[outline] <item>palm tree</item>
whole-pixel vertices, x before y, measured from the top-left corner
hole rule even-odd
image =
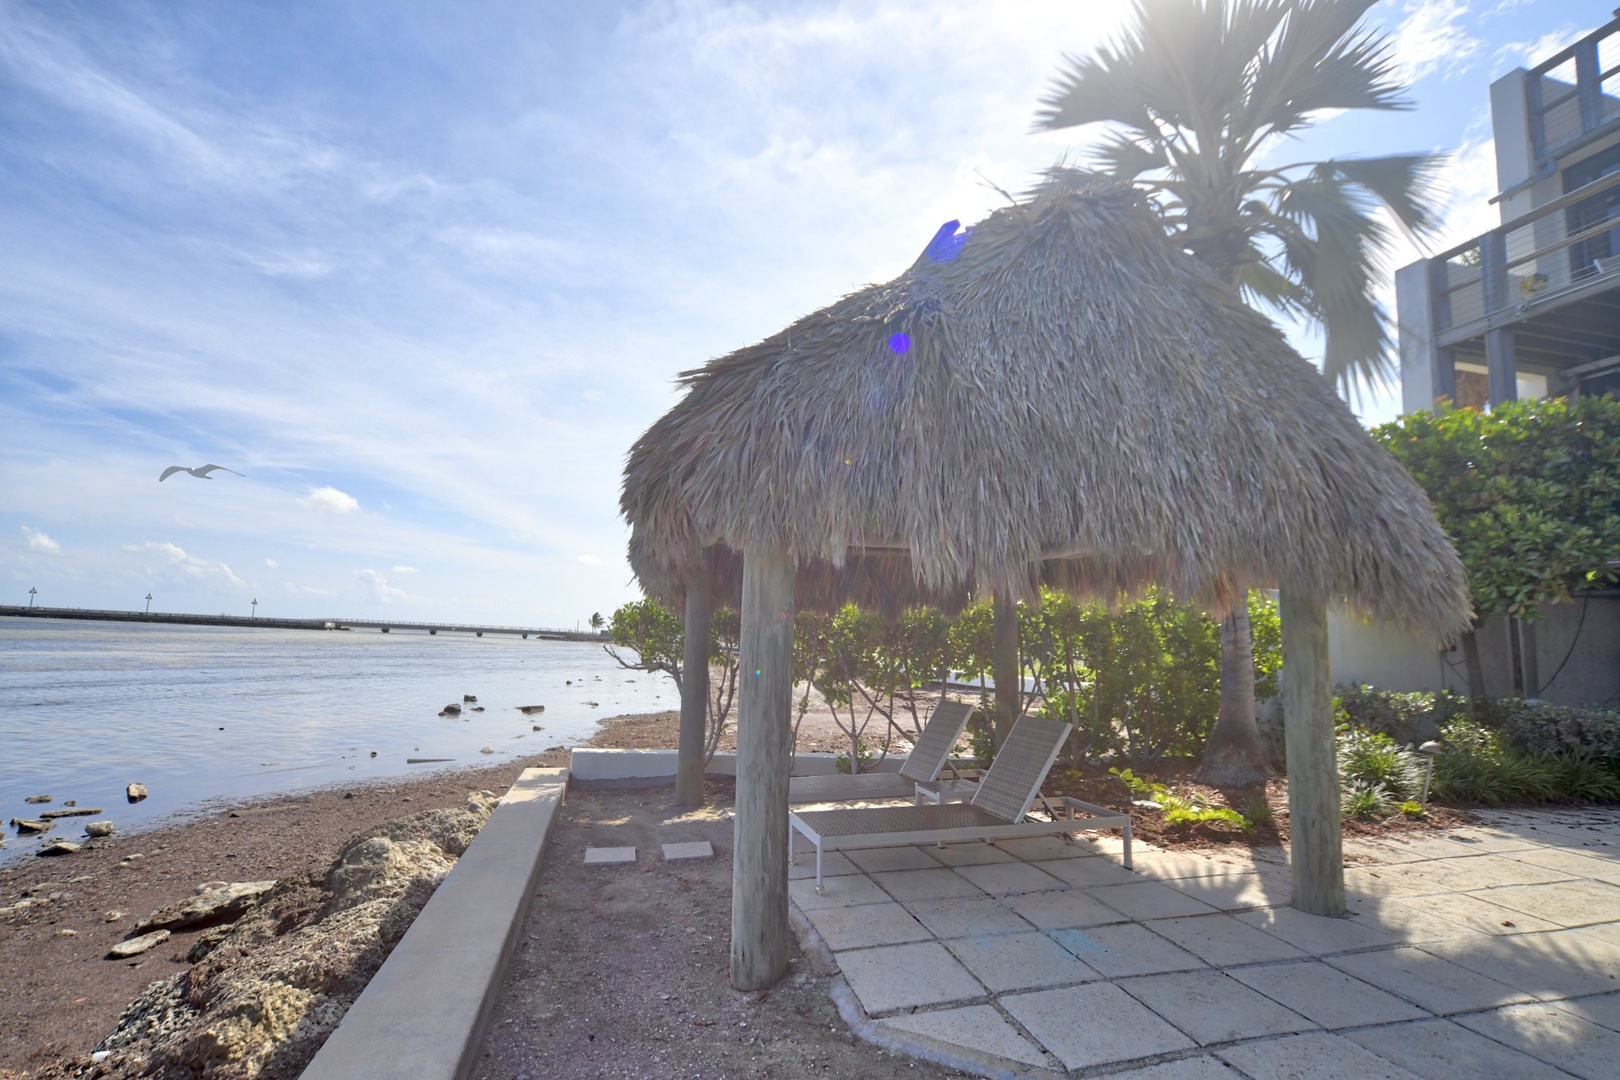
[[[599,632],[606,623],[603,617],[598,611],[590,616],[588,623],[593,630]]]
[[[1397,110],[1409,107],[1394,76],[1389,40],[1359,22],[1374,0],[1136,0],[1133,22],[1116,44],[1087,57],[1068,57],[1037,117],[1037,131],[1100,123],[1111,125],[1094,155],[1098,170],[1154,192],[1168,228],[1246,302],[1310,321],[1325,331],[1323,373],[1346,396],[1391,377],[1390,340],[1386,316],[1374,295],[1375,279],[1394,232],[1382,210],[1411,235],[1422,236],[1434,226],[1425,198],[1441,158],[1420,153],[1260,167],[1259,160],[1283,138],[1309,125],[1324,112],[1353,109]],[[1220,715],[1208,741],[1199,779],[1232,786],[1261,782],[1268,772],[1255,726],[1249,613],[1237,609],[1224,622]]]

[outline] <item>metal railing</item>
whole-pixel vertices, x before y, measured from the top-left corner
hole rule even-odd
[[[1612,173],[1536,208],[1509,222],[1430,259],[1437,331],[1443,345],[1471,337],[1536,308],[1620,276],[1620,173]]]
[[[1548,163],[1591,139],[1620,120],[1620,17],[1529,70],[1525,90],[1532,148],[1538,163]]]

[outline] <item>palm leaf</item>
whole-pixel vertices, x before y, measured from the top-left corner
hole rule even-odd
[[[1378,198],[1409,231],[1419,237],[1432,232],[1437,223],[1431,209],[1434,183],[1445,160],[1445,155],[1408,154],[1371,158],[1344,158],[1325,161],[1321,166],[1366,189]]]

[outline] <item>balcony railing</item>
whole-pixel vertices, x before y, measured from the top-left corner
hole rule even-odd
[[[1532,147],[1537,163],[1544,165],[1620,124],[1620,17],[1529,70],[1525,85]]]
[[[1609,174],[1430,260],[1437,336],[1444,346],[1505,325],[1537,307],[1556,306],[1557,300],[1620,283],[1620,172]]]

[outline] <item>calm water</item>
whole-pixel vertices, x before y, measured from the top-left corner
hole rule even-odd
[[[41,792],[103,809],[123,829],[216,799],[240,799],[329,784],[417,774],[449,765],[406,765],[406,757],[452,758],[455,766],[487,764],[586,738],[605,715],[678,708],[678,696],[669,678],[622,670],[597,644],[403,633],[292,631],[36,620],[0,619],[0,821],[50,808],[24,805],[24,797]],[[440,719],[438,710],[473,693],[487,711]],[[8,828],[0,861],[36,846]],[[128,806],[123,791],[132,780],[147,784],[150,798]],[[52,831],[67,838],[82,832],[82,821],[69,819]],[[545,713],[526,717],[516,706],[545,704]]]

